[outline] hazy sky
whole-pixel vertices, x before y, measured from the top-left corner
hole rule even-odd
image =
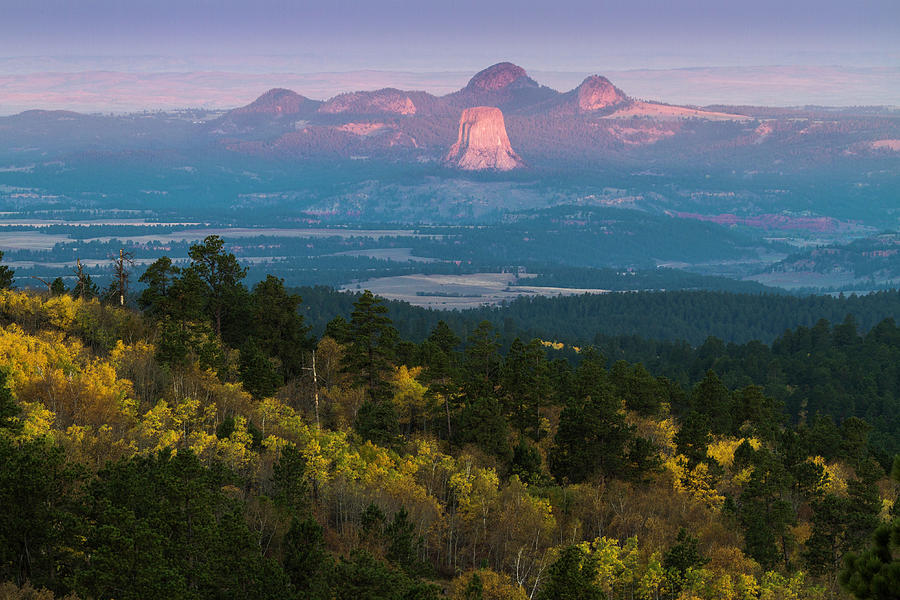
[[[95,57],[101,67],[106,57],[163,56],[179,59],[186,68],[267,69],[265,55],[292,55],[292,70],[407,69],[476,69],[500,60],[511,60],[532,69],[652,68],[707,65],[826,64],[897,66],[900,62],[900,0],[498,0],[440,0],[317,0],[313,2],[271,0],[0,0],[0,59],[26,56]],[[91,58],[78,62],[89,67]]]

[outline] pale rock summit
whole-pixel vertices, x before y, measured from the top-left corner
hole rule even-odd
[[[526,71],[517,65],[507,62],[503,62],[491,66],[481,71],[471,78],[465,89],[491,92],[503,89],[514,84],[519,87],[538,87],[538,84],[528,77]]]
[[[603,109],[627,101],[626,95],[612,84],[607,78],[598,75],[594,75],[585,79],[577,89],[578,108],[584,112],[590,112]]]
[[[524,163],[512,148],[506,130],[503,114],[500,108],[482,106],[466,108],[461,115],[457,142],[452,146],[445,159],[448,164],[464,170],[491,170],[506,171],[522,167]]]

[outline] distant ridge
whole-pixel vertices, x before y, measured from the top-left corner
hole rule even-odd
[[[511,62],[499,62],[472,75],[464,86],[441,96],[398,86],[342,93],[323,101],[313,100],[298,91],[275,86],[245,105],[210,118],[201,109],[195,116],[188,112],[168,122],[173,138],[192,148],[211,147],[233,153],[283,158],[413,161],[424,164],[445,162],[452,148],[460,142],[460,119],[466,109],[489,107],[499,109],[503,122],[500,153],[491,158],[484,154],[484,146],[468,154],[480,159],[458,161],[467,151],[461,146],[455,165],[499,170],[520,168],[524,156],[530,167],[587,167],[609,161],[655,159],[672,156],[672,149],[702,160],[719,160],[723,150],[769,155],[774,149],[792,151],[802,145],[803,152],[816,162],[839,156],[894,156],[897,151],[900,128],[886,111],[858,110],[854,113],[876,119],[853,121],[852,132],[829,110],[718,106],[705,108],[638,100],[600,73],[589,75],[569,91],[560,92],[536,81],[524,68]],[[120,118],[60,112],[29,111],[0,122],[0,136],[20,140],[12,146],[29,148],[37,135],[76,147],[79,141],[90,130],[99,132],[101,124],[110,137],[119,128],[151,126],[145,117]],[[145,131],[137,131],[127,144],[154,143]],[[468,125],[476,134],[480,126]]]

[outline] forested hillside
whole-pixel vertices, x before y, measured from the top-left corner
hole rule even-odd
[[[756,340],[769,344],[788,330],[800,326],[811,327],[821,320],[838,323],[851,314],[860,330],[867,331],[885,319],[900,316],[900,291],[894,290],[865,295],[833,296],[737,293],[717,291],[685,291],[652,291],[553,297],[523,296],[503,306],[457,311],[427,310],[399,302],[388,302],[390,313],[402,335],[416,341],[422,341],[440,320],[445,320],[458,335],[465,337],[483,320],[490,321],[500,332],[505,348],[515,337],[553,339],[576,345],[594,344],[610,336],[632,336],[661,341],[684,341],[699,346],[711,335],[727,342],[744,343]],[[320,333],[335,314],[349,316],[354,298],[325,287],[295,288],[305,299],[303,310],[314,331]]]
[[[501,347],[500,328],[484,320],[461,335],[440,320],[422,337],[401,336],[404,325],[370,292],[350,297],[346,317],[338,305],[321,334],[312,337],[303,301],[273,276],[247,289],[244,269],[214,235],[188,249],[190,262],[180,267],[163,257],[145,271],[136,309],[120,306],[115,284],[101,298],[85,278],[70,291],[59,283],[43,294],[0,289],[0,598],[86,598],[537,599],[803,599],[896,597],[899,462],[886,453],[886,441],[897,437],[869,414],[890,415],[899,390],[893,361],[900,344],[894,323],[879,323],[863,338],[851,323],[795,330],[772,345],[684,347],[680,364],[675,351],[650,366],[609,359],[592,347],[568,348],[572,361],[540,340],[516,339]],[[881,363],[840,364],[874,351]],[[802,395],[802,419],[789,418]],[[840,403],[851,394],[855,402],[849,414]],[[880,436],[875,450],[869,440],[873,424]],[[8,288],[11,274],[0,269],[0,282]],[[779,383],[796,395],[773,394]],[[528,331],[513,321],[508,331]]]

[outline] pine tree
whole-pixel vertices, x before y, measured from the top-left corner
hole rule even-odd
[[[283,383],[283,379],[276,366],[259,347],[254,339],[252,339],[245,344],[240,353],[240,364],[239,368],[241,380],[245,388],[256,398],[271,397]]]
[[[541,438],[541,408],[549,403],[550,389],[550,370],[544,351],[538,340],[534,340],[525,346],[517,337],[511,345],[501,369],[500,382],[504,411],[518,430],[536,440]]]
[[[11,288],[14,280],[15,271],[6,265],[0,265],[0,289],[7,289]],[[0,253],[0,261],[2,261],[4,254],[1,250]]]
[[[298,308],[302,300],[300,296],[286,292],[283,280],[269,275],[254,286],[251,298],[253,314],[252,325],[254,339],[259,348],[267,355],[279,359],[282,376],[287,380],[300,374],[303,368],[303,353],[312,347],[308,335],[309,328],[304,325],[303,316],[299,313]]]
[[[551,472],[560,481],[567,480],[573,483],[581,482],[598,473],[613,477],[630,477],[636,474],[628,448],[633,447],[634,429],[626,423],[625,416],[621,410],[621,402],[614,395],[601,361],[602,357],[589,352],[576,371],[575,384],[575,396],[568,399],[560,416],[559,424],[549,459]]]
[[[443,320],[440,320],[422,346],[422,352],[423,362],[426,368],[425,375],[428,386],[426,394],[429,399],[439,399],[444,412],[443,419],[446,424],[446,434],[448,440],[452,437],[451,403],[455,404],[455,397],[459,393],[454,381],[458,375],[459,358],[454,349],[459,345],[461,341]]]
[[[172,262],[170,258],[163,256],[150,264],[139,278],[139,282],[147,285],[138,298],[138,305],[146,315],[154,319],[161,320],[168,312],[168,294],[180,271]]]
[[[56,277],[51,283],[50,287],[50,291],[52,296],[60,296],[67,293],[67,289],[64,282],[61,277]]]
[[[845,565],[839,579],[842,586],[858,600],[897,600],[900,587],[900,536],[900,519],[894,519],[892,523],[881,525],[874,534],[872,547],[859,554],[850,553],[845,559]]]
[[[699,568],[708,563],[709,559],[702,555],[698,548],[699,540],[682,527],[680,528],[676,537],[676,543],[664,554],[663,563],[671,588],[676,594],[680,592],[689,570]]]
[[[222,337],[223,323],[229,312],[234,312],[237,308],[234,302],[236,293],[242,287],[241,280],[246,276],[247,268],[241,267],[234,254],[224,252],[224,240],[215,234],[205,238],[201,244],[192,245],[188,252],[191,262],[190,268],[204,284],[207,311],[212,321],[216,335]]]
[[[2,430],[15,432],[21,429],[20,410],[12,393],[8,386],[8,373],[5,368],[0,368],[0,436],[4,435]]]
[[[473,572],[471,577],[463,593],[464,600],[483,600],[483,584],[480,576],[477,572]]]
[[[304,520],[292,519],[290,528],[284,538],[283,563],[284,570],[290,581],[296,599],[329,600],[332,596],[329,583],[333,568],[333,561],[325,546],[323,529],[313,518],[309,517]]]
[[[391,371],[397,332],[387,314],[387,307],[367,289],[354,305],[349,326],[349,339],[344,358],[344,371],[349,373],[356,383],[365,387],[370,401],[381,402],[388,400],[391,394],[387,376]]]
[[[462,388],[467,400],[471,401],[480,398],[495,396],[499,378],[500,364],[498,335],[489,321],[482,321],[468,338],[463,367],[463,381]]]
[[[767,570],[773,568],[782,561],[788,569],[791,536],[789,528],[797,519],[790,503],[785,499],[792,480],[784,466],[773,453],[763,447],[749,456],[753,469],[751,477],[741,494],[738,504],[738,517],[744,529],[745,552]],[[738,464],[737,450],[734,463]]]
[[[734,418],[731,394],[714,371],[709,370],[702,381],[696,385],[691,394],[691,405],[694,410],[708,417],[710,431],[717,434],[730,434],[734,432]]]
[[[575,545],[564,549],[557,560],[549,568],[546,582],[540,592],[538,600],[602,600],[606,597],[602,590],[594,582],[597,576],[597,569],[596,560]]]

